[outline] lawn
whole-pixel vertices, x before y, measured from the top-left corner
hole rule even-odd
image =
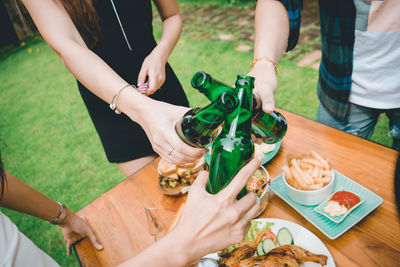
[[[55,200],[63,202],[72,210],[78,210],[122,180],[123,176],[116,165],[108,163],[97,135],[78,92],[75,80],[52,50],[39,38],[19,47],[7,55],[0,58],[0,142],[0,148],[8,171]],[[252,51],[240,52],[235,49],[237,43],[233,41],[222,41],[217,38],[203,39],[194,38],[184,33],[169,60],[183,85],[192,106],[203,106],[208,102],[205,98],[190,87],[191,76],[200,69],[210,73],[216,78],[227,83],[233,83],[237,74],[247,73],[252,59]],[[317,71],[311,68],[298,66],[286,56],[279,62],[279,89],[275,96],[277,106],[315,120],[318,103],[316,93]],[[66,257],[61,233],[56,227],[26,215],[2,209],[33,242],[55,259],[61,266],[78,266],[75,256]],[[387,128],[387,120],[384,116],[380,121],[372,139],[385,145],[390,145],[390,139],[386,136]],[[160,36],[160,22],[155,24],[155,35]]]

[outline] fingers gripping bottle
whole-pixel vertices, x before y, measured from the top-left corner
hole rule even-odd
[[[252,133],[258,138],[262,138],[265,143],[272,144],[281,140],[284,136],[287,130],[287,122],[283,115],[275,111],[270,114],[264,113],[261,106],[261,101],[253,95],[252,125]],[[214,101],[221,94],[226,91],[235,91],[235,89],[225,84],[214,79],[207,73],[200,71],[193,76],[191,83],[193,87],[205,95],[210,101]]]

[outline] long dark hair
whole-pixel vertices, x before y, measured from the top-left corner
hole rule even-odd
[[[6,181],[5,173],[2,160],[1,159],[1,151],[0,153],[0,201],[1,201],[4,194],[5,189]]]
[[[93,48],[99,40],[100,32],[100,18],[97,13],[93,5],[93,0],[61,0],[63,5],[86,44],[89,48]]]

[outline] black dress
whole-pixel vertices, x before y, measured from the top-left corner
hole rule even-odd
[[[96,9],[101,19],[101,33],[100,40],[92,50],[126,81],[131,84],[137,84],[137,78],[144,59],[153,49],[156,45],[152,30],[152,9],[150,0],[113,0],[124,30],[131,47],[132,51],[128,47],[112,5],[111,0],[94,1]],[[100,99],[78,82],[79,90],[103,145],[108,161],[118,163],[128,161],[149,155],[155,154],[147,137],[140,125],[134,122],[124,114],[117,115],[109,108],[109,104]],[[163,86],[150,98],[177,105],[188,106],[188,101],[178,80],[171,67],[166,64],[166,78]]]

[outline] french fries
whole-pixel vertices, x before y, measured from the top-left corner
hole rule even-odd
[[[297,189],[304,190],[317,190],[322,188],[328,184],[332,180],[333,172],[327,160],[322,157],[315,151],[311,151],[308,155],[302,158],[296,159],[291,159],[289,163],[283,167],[283,171],[287,182],[293,187]]]

